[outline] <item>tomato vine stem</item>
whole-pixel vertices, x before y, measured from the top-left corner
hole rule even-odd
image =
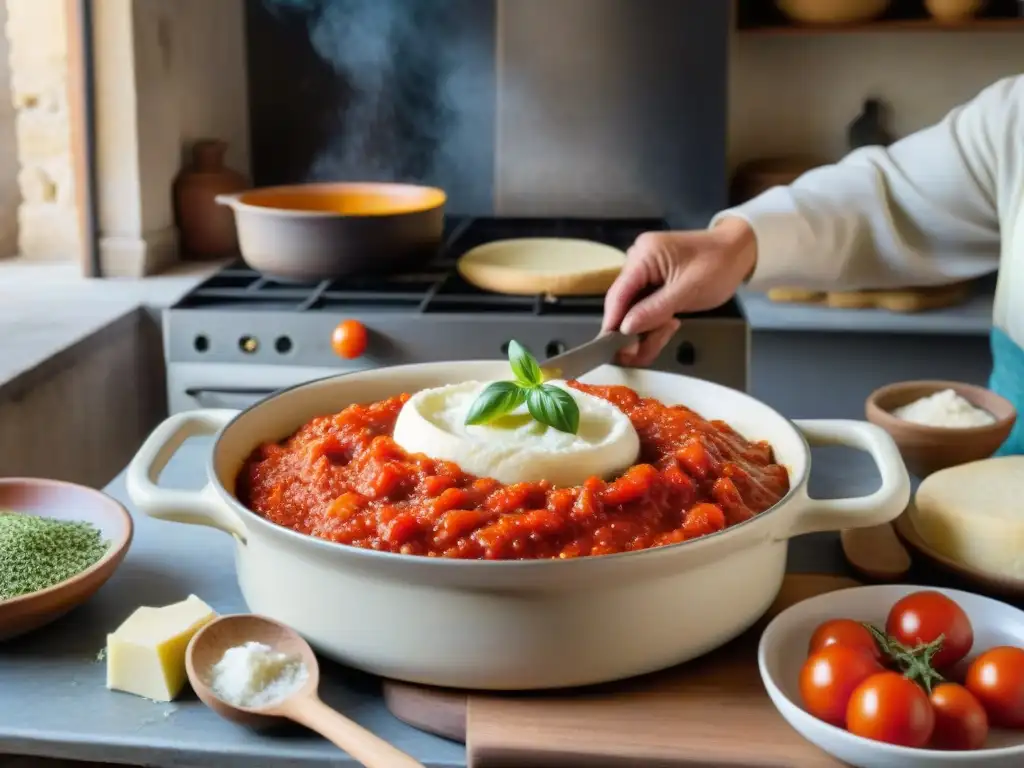
[[[933,658],[941,650],[944,640],[943,634],[928,643],[923,643],[911,648],[901,643],[870,623],[863,623],[865,627],[872,635],[885,657],[897,666],[904,676],[919,685],[930,695],[936,685],[943,683],[946,679],[933,667]]]

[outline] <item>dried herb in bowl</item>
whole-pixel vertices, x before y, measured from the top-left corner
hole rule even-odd
[[[0,602],[55,586],[79,574],[100,560],[107,552],[109,545],[97,528],[89,523],[54,519],[28,514],[22,514],[0,511]]]

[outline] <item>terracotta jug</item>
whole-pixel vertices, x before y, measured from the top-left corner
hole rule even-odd
[[[220,140],[200,140],[193,145],[191,164],[182,170],[174,184],[174,198],[183,258],[213,258],[232,254],[237,251],[238,242],[233,213],[230,208],[218,205],[215,201],[216,195],[243,191],[251,186],[245,175],[224,166],[227,143]]]

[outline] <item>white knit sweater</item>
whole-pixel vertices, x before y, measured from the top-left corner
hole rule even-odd
[[[871,147],[857,150],[838,163],[809,171],[790,186],[773,188],[749,202],[715,216],[737,215],[750,223],[758,241],[758,261],[750,285],[758,290],[780,285],[832,290],[932,285],[999,272],[993,322],[1024,346],[1024,75],[998,81],[968,103],[954,109],[940,123],[905,138],[887,148]]]

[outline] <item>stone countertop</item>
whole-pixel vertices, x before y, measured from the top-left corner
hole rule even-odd
[[[0,261],[0,388],[13,382],[103,329],[129,317],[142,307],[162,308],[172,304],[222,266],[224,261],[183,263],[162,275],[140,279],[115,278],[99,280],[83,279],[77,264],[50,264],[13,259]]]
[[[155,703],[105,689],[105,666],[96,656],[105,644],[105,635],[141,604],[162,605],[197,594],[222,613],[245,611],[234,573],[231,538],[212,529],[156,521],[135,514],[136,535],[126,560],[112,579],[90,602],[50,627],[4,645],[0,665],[0,753],[161,767],[260,768],[275,766],[328,766],[355,765],[344,754],[317,736],[302,733],[285,737],[262,737],[219,719],[188,693],[171,705]],[[378,680],[327,662],[322,669],[322,696],[328,703],[431,767],[465,765],[464,746],[416,731],[391,717],[383,706]],[[843,449],[815,449],[810,492],[817,497],[855,496],[871,492],[878,486],[877,472],[866,455]],[[792,541],[789,570],[808,572],[846,572],[835,534],[819,534]],[[193,489],[202,486],[210,439],[192,439],[181,448],[163,474],[162,485]],[[123,473],[105,491],[127,503]]]

